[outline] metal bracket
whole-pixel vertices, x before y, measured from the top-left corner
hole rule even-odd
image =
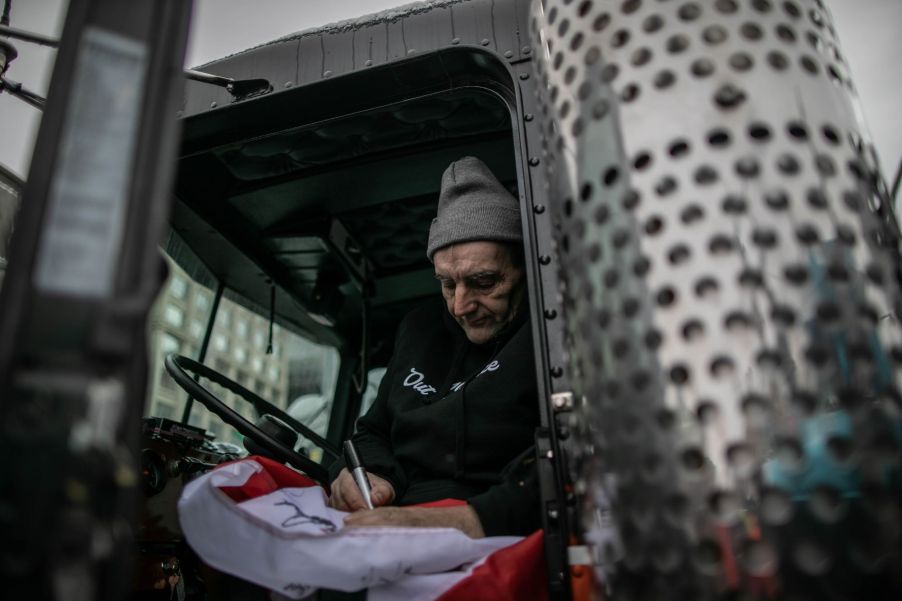
[[[552,406],[555,412],[571,411],[573,407],[573,393],[569,391],[562,392],[551,394],[551,400]]]

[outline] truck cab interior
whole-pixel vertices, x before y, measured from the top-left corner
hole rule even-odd
[[[476,72],[478,54],[450,53],[417,61],[293,90],[291,94],[257,99],[186,119],[167,250],[176,265],[216,289],[221,284],[227,297],[240,306],[313,343],[333,348],[340,357],[341,381],[357,381],[357,386],[336,389],[328,433],[323,433],[334,445],[352,430],[362,399],[362,384],[368,371],[387,364],[397,323],[408,310],[438,290],[425,250],[429,225],[435,214],[442,172],[453,160],[470,155],[480,157],[514,194],[519,187],[509,101],[491,87],[474,82],[455,86],[453,70]],[[402,89],[397,81],[418,81],[418,91]],[[436,71],[436,90],[423,86]]]
[[[440,291],[426,253],[427,233],[437,205],[442,173],[450,163],[464,156],[479,156],[514,195],[521,194],[518,145],[512,128],[514,93],[503,84],[510,76],[491,56],[472,50],[449,50],[185,117],[169,233],[163,248],[170,270],[150,323],[151,375],[144,424],[142,462],[147,498],[142,526],[139,593],[152,594],[167,578],[165,567],[187,561],[174,508],[185,475],[248,452],[266,454],[296,467],[328,487],[327,467],[371,400],[390,356],[397,325],[408,310]]]

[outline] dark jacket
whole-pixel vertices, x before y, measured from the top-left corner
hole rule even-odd
[[[496,341],[474,346],[448,313],[442,300],[436,299],[410,312],[399,326],[395,349],[372,408],[358,420],[354,440],[368,470],[385,478],[395,487],[397,505],[408,505],[450,498],[466,500],[477,512],[486,535],[526,535],[540,527],[538,490],[533,443],[539,419],[532,339],[525,309]],[[333,480],[344,465],[341,460],[330,466]]]

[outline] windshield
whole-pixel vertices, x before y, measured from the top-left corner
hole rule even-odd
[[[339,366],[339,354],[336,349],[317,344],[277,324],[270,325],[269,316],[259,314],[235,302],[236,295],[227,289],[216,306],[216,291],[200,282],[206,277],[193,278],[167,255],[170,275],[151,312],[148,335],[151,360],[151,369],[145,415],[182,421],[188,396],[167,373],[163,366],[165,355],[176,353],[198,360],[255,393],[323,436],[327,434]],[[199,403],[193,402],[188,423],[204,429],[218,441],[242,445],[242,436]],[[258,417],[252,406],[237,395],[211,382],[201,380],[202,384],[253,423]],[[297,446],[316,461],[321,460],[322,452],[302,438]],[[205,356],[201,357],[201,350],[208,323],[215,309],[214,322]]]

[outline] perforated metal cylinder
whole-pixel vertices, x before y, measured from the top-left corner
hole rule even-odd
[[[897,388],[902,356],[896,310],[899,299],[898,234],[856,117],[853,87],[828,14],[820,0],[544,0],[533,4],[532,34],[545,116],[545,161],[552,184],[572,380],[579,403],[572,417],[579,526],[594,552],[598,576],[613,599],[902,599],[902,461],[902,406]]]

